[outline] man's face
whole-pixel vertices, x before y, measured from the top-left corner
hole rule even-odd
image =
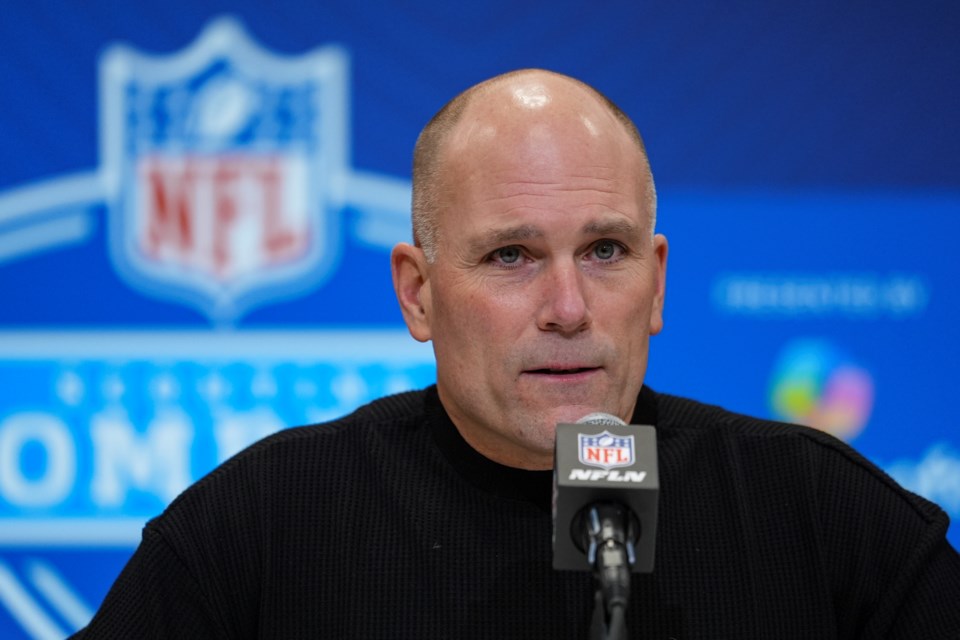
[[[452,138],[446,149],[443,179],[447,196],[439,221],[439,246],[435,262],[424,266],[426,276],[419,294],[426,330],[419,337],[432,339],[437,361],[438,389],[442,403],[467,441],[487,457],[518,468],[550,468],[557,422],[574,422],[590,412],[605,411],[629,421],[646,371],[649,336],[660,331],[667,247],[663,236],[651,237],[644,164],[639,150],[611,117],[603,112],[561,122],[493,122],[483,131],[483,117]]]

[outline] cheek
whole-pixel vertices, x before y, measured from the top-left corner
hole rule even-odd
[[[636,287],[622,289],[606,299],[608,303],[597,305],[594,309],[594,316],[600,333],[605,334],[619,351],[633,360],[639,357],[645,357],[649,343],[649,336],[659,328],[652,325],[652,301],[647,290]],[[623,293],[629,291],[628,296]]]
[[[475,367],[485,360],[502,360],[508,357],[513,345],[524,332],[524,326],[534,324],[531,313],[522,306],[522,301],[513,300],[506,296],[495,296],[462,287],[454,294],[434,299],[435,315],[435,345],[442,342],[451,359],[460,361],[469,353]]]
[[[434,298],[435,318],[434,325],[435,329],[434,342],[440,346],[444,346],[452,360],[461,360],[470,350],[479,350],[488,339],[487,331],[490,324],[485,320],[490,314],[489,309],[475,296],[461,292],[456,295],[450,295]]]

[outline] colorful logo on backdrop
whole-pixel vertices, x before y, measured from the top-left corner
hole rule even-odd
[[[874,403],[874,382],[869,372],[835,345],[825,340],[799,340],[790,343],[784,348],[775,367],[770,392],[771,409],[779,419],[814,427],[848,441],[854,439],[868,423]]]
[[[104,55],[101,72],[104,178],[111,218],[111,253],[119,272],[134,286],[149,293],[186,302],[218,320],[229,319],[264,299],[288,296],[317,284],[330,274],[336,258],[336,216],[343,202],[343,181],[346,170],[346,64],[344,52],[330,46],[296,57],[280,57],[257,46],[234,21],[214,23],[190,48],[168,56],[145,55],[125,46],[115,46]]]

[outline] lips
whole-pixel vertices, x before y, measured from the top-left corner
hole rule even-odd
[[[526,371],[526,373],[546,375],[555,375],[559,376],[570,375],[596,370],[598,367],[546,367],[548,368],[531,369]]]
[[[525,369],[522,373],[543,379],[564,380],[568,380],[583,379],[593,373],[598,371],[602,368],[595,365],[580,362],[576,363],[551,363],[540,366],[536,366]]]
[[[532,346],[517,354],[516,363],[521,375],[548,381],[578,380],[584,382],[605,370],[615,359],[605,344],[585,341],[581,344],[553,344],[549,343]]]

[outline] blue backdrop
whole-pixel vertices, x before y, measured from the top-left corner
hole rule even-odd
[[[513,68],[539,66],[572,74],[598,87],[634,117],[644,134],[660,193],[659,228],[671,241],[665,333],[653,339],[649,385],[755,414],[811,424],[849,441],[908,487],[960,517],[960,439],[949,406],[960,354],[955,238],[960,237],[960,4],[952,2],[496,2],[479,4],[343,2],[18,2],[5,2],[0,22],[0,390],[0,637],[60,638],[86,622],[137,543],[141,526],[191,482],[252,441],[283,427],[329,419],[379,395],[431,383],[434,375],[431,350],[407,337],[389,282],[388,248],[409,236],[409,158],[418,130],[447,99],[481,79]]]

